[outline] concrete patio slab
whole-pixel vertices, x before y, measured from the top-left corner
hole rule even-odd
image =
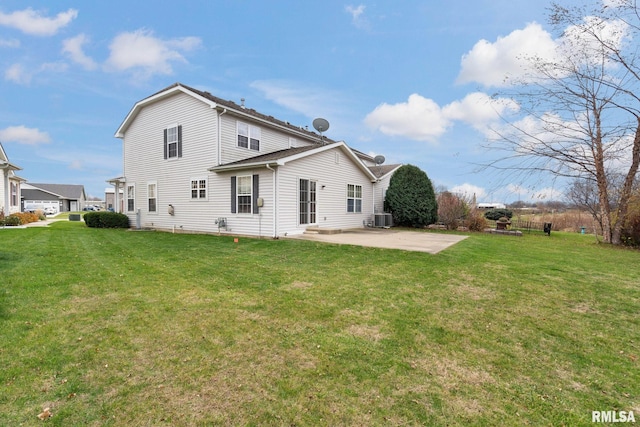
[[[344,230],[340,233],[334,234],[306,233],[301,235],[291,236],[287,238],[293,238],[317,241],[338,244],[344,244],[391,249],[426,252],[435,254],[467,238],[467,236],[428,232],[387,229],[361,228],[363,229],[352,229]]]

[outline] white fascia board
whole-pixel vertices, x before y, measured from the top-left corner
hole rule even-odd
[[[250,163],[223,165],[216,166],[208,169],[208,171],[215,172],[223,172],[237,170],[254,169],[260,167],[265,167],[268,165],[272,167],[275,166],[281,166],[285,164],[278,161],[272,161],[266,161]]]
[[[22,168],[18,166],[7,161],[8,162],[0,162],[0,169],[7,169],[11,171],[20,170],[22,170]]]
[[[150,97],[144,99],[136,103],[130,111],[114,135],[117,138],[123,138],[126,130],[137,115],[141,108],[159,101],[172,95],[177,92],[181,92],[197,99],[213,108],[217,107],[216,103],[189,90],[180,85],[177,85],[163,92],[158,93]]]

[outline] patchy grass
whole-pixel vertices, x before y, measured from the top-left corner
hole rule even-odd
[[[590,425],[592,410],[632,410],[640,419],[640,320],[640,252],[594,244],[594,238],[577,234],[527,235],[521,238],[476,234],[437,255],[291,240],[277,241],[213,236],[89,229],[79,222],[58,222],[47,228],[0,230],[0,387],[0,425],[38,425],[37,415],[49,407],[53,415],[45,423],[58,426],[229,425]]]

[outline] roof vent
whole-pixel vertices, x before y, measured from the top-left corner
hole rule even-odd
[[[245,109],[245,98],[241,98],[241,108]]]

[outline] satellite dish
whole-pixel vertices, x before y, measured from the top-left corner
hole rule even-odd
[[[374,157],[374,162],[377,164],[375,165],[380,165],[384,163],[386,159],[385,158],[383,155],[378,155]]]
[[[315,118],[312,123],[314,128],[321,134],[325,131],[329,129],[329,123],[326,119],[322,118]]]

